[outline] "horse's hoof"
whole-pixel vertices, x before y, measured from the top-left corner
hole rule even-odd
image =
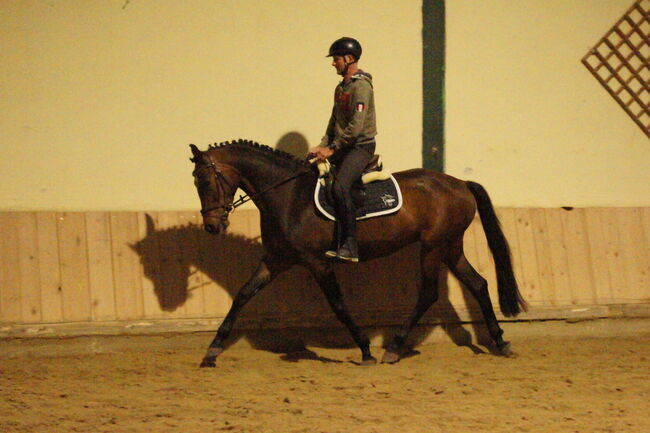
[[[377,364],[377,361],[375,357],[371,356],[363,359],[360,365],[363,366],[373,366]]]
[[[208,357],[207,357],[203,359],[200,365],[200,368],[204,368],[208,367],[212,368],[216,367],[216,358]]]
[[[508,342],[504,342],[504,343],[498,346],[499,352],[501,356],[508,357],[514,357],[515,355],[516,354],[512,351],[511,344]]]
[[[387,350],[384,354],[382,358],[382,363],[386,363],[391,364],[397,363],[400,359],[400,357],[398,353],[390,351]]]

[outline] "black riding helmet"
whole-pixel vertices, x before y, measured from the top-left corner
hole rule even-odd
[[[362,52],[362,48],[359,42],[355,39],[348,37],[343,37],[333,42],[329,49],[329,53],[326,57],[350,55],[354,57],[356,62],[361,56]]]

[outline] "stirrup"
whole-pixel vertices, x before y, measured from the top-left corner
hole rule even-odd
[[[337,252],[332,250],[328,250],[325,254],[328,258],[336,259],[343,262],[350,262],[355,263],[359,262],[359,258],[357,256],[353,256],[341,255],[341,254]]]
[[[354,256],[350,255],[348,256],[337,253],[337,257],[336,255],[337,260],[339,260],[343,262],[350,262],[355,263],[359,262],[359,260],[358,256]]]
[[[358,254],[358,248],[356,243],[356,239],[352,237],[348,237],[344,243],[338,249],[338,251],[329,250],[325,253],[326,257],[335,258],[343,262],[353,262],[355,263],[359,261]]]

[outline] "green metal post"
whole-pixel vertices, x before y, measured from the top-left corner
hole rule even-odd
[[[423,44],[423,130],[422,151],[423,167],[432,169],[442,172],[444,171],[444,91],[445,57],[445,0],[423,0],[422,12],[423,18],[423,28],[422,32]]]

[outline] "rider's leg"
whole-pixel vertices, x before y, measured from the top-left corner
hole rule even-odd
[[[346,261],[358,261],[358,249],[356,239],[356,222],[355,209],[352,198],[351,192],[352,186],[360,177],[364,168],[366,167],[374,152],[374,143],[370,148],[363,146],[355,146],[347,152],[340,162],[333,186],[333,193],[335,204],[336,217],[339,222],[339,226],[342,232],[342,243],[335,255],[333,251],[328,251],[328,256],[334,256],[339,259]]]

